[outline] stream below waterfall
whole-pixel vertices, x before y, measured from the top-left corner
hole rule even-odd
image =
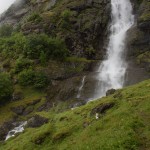
[[[20,122],[18,126],[17,126],[13,129],[9,131],[6,137],[5,141],[6,141],[10,138],[13,137],[18,133],[20,133],[24,131],[24,127],[27,125],[27,121],[23,122]]]

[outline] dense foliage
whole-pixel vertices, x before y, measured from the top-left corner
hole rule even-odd
[[[48,77],[42,72],[37,72],[33,70],[30,68],[31,69],[26,69],[19,73],[18,80],[19,78],[19,84],[23,86],[32,86],[32,85],[36,88],[43,88],[47,86],[48,82]]]
[[[55,38],[50,38],[46,35],[44,34],[38,35],[34,34],[27,37],[27,48],[25,52],[25,55],[33,59],[36,59],[40,57],[41,52],[44,52],[46,55],[47,59],[51,58],[52,59],[62,59],[66,57],[68,52],[66,48],[65,44],[62,40]]]
[[[6,37],[11,36],[11,35],[13,31],[13,27],[10,25],[5,24],[7,25],[2,25],[0,28],[0,37]]]
[[[1,37],[0,40],[0,51],[4,57],[13,57],[15,58],[20,56],[21,55],[22,55],[31,59],[40,59],[41,52],[45,54],[45,59],[47,60],[51,59],[60,60],[64,59],[68,54],[68,51],[65,44],[61,39],[48,37],[47,35],[43,34],[38,34],[40,35],[34,34],[26,36],[20,33],[17,33],[9,37]]]
[[[16,73],[21,72],[21,71],[30,67],[32,63],[32,61],[26,58],[18,58],[16,61],[15,67],[15,71]]]
[[[0,73],[0,104],[3,103],[4,103],[11,99],[11,98],[13,91],[13,87],[12,82],[8,74],[4,73]]]

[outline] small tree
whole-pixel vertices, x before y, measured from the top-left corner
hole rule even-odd
[[[13,85],[11,80],[8,74],[4,73],[0,73],[0,104],[4,103],[11,99],[11,98],[13,91]]]

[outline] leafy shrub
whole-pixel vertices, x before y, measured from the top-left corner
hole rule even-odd
[[[17,54],[23,53],[27,48],[27,42],[26,38],[23,34],[19,33],[17,34],[16,34],[10,37],[4,38],[0,38],[0,52],[2,52],[3,56],[6,57],[12,57],[17,56]]]
[[[44,34],[36,35],[38,34],[34,34],[27,36],[22,35],[24,34],[19,33],[7,38],[0,38],[0,51],[4,57],[15,57],[15,58],[19,57],[20,54],[30,58],[31,59],[42,59],[40,58],[44,53],[44,61],[48,61],[46,60],[51,59],[61,60],[65,58],[68,54],[68,51],[66,47],[65,42],[57,38],[51,38]]]
[[[34,81],[34,87],[37,88],[42,88],[46,87],[48,83],[48,79],[46,75],[44,73],[40,72],[38,73],[36,73]]]
[[[46,75],[42,72],[36,72],[31,69],[27,69],[25,70],[24,70],[20,73],[19,74],[18,78],[20,85],[25,86],[32,85],[36,88],[43,88],[47,86],[48,84],[48,79]]]
[[[8,74],[4,73],[0,73],[0,103],[2,103],[6,102],[11,99],[11,98],[13,91],[13,86],[10,78]]]
[[[6,37],[11,36],[11,35],[13,31],[13,27],[11,25],[5,24],[6,25],[2,25],[0,28],[0,37]]]
[[[28,43],[26,44],[28,44],[28,48],[25,53],[25,54],[31,58],[35,59],[39,58],[39,57],[41,53],[41,51],[48,51],[49,47],[48,39],[49,39],[47,35],[41,34],[42,35],[31,34],[33,35],[29,35],[27,38]]]
[[[72,16],[72,12],[70,10],[66,10],[62,12],[61,16],[64,20],[68,22],[71,16]]]
[[[63,59],[68,55],[68,51],[67,51],[65,43],[61,40],[56,38],[50,38],[46,35],[44,34],[36,35],[38,34],[34,34],[27,37],[28,44],[28,48],[26,50],[26,55],[33,59],[37,59],[40,58],[41,52],[45,54],[47,59],[49,58],[56,59]]]
[[[35,13],[35,12],[31,14],[27,20],[28,21],[33,21],[38,23],[38,22],[42,21],[42,17],[37,13]]]
[[[70,19],[72,15],[72,12],[69,10],[64,10],[66,11],[62,12],[61,17],[62,17],[61,26],[62,29],[66,29],[69,30],[71,26]]]
[[[45,66],[46,64],[47,58],[46,54],[42,51],[40,55],[40,62],[42,66]]]
[[[62,40],[56,38],[54,39],[50,39],[49,42],[49,47],[50,45],[49,50],[47,53],[48,56],[54,59],[61,60],[63,60],[67,55],[68,57],[68,51],[65,44]]]
[[[35,73],[32,69],[26,69],[21,72],[19,74],[18,78],[20,85],[24,86],[31,85],[34,83]]]
[[[30,60],[26,58],[21,58],[17,59],[15,66],[15,71],[16,73],[21,72],[21,71],[30,67],[32,63],[31,60]]]

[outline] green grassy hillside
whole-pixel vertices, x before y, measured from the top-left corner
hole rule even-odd
[[[148,80],[133,86],[125,88],[121,90],[117,90],[113,95],[94,101],[90,102],[84,106],[70,110],[62,112],[58,112],[56,108],[51,109],[50,111],[46,112],[45,111],[36,113],[47,118],[49,118],[49,122],[39,128],[26,128],[24,132],[17,136],[10,139],[6,142],[0,143],[0,150],[65,150],[125,150],[149,150],[150,148],[150,88],[150,80]],[[96,112],[99,118],[96,120]],[[108,105],[111,107],[103,107]],[[1,112],[0,116],[4,114]]]

